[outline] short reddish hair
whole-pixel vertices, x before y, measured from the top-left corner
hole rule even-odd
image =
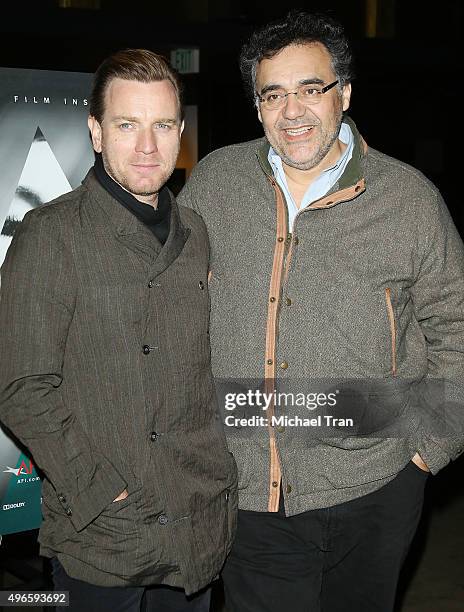
[[[90,100],[89,113],[101,123],[104,113],[104,101],[106,90],[111,80],[117,78],[148,83],[150,82],[167,80],[171,82],[175,90],[179,105],[179,117],[183,117],[181,94],[181,85],[179,77],[175,70],[164,57],[149,50],[143,49],[128,49],[119,51],[105,59],[100,65],[95,73]]]

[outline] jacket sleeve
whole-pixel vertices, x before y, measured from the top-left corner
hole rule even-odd
[[[447,209],[439,194],[435,192],[435,201],[433,207],[424,207],[424,212],[418,226],[417,232],[420,255],[420,264],[412,291],[415,314],[424,335],[427,349],[428,371],[426,379],[419,384],[417,390],[417,404],[419,411],[419,428],[416,435],[416,449],[434,474],[450,461],[457,458],[464,448],[464,247]]]
[[[60,240],[60,228],[54,217],[52,224],[45,208],[27,214],[16,232],[1,271],[0,302],[0,340],[1,352],[0,383],[0,419],[31,452],[36,463],[53,486],[64,513],[68,515],[76,530],[80,531],[102,512],[126,487],[126,483],[109,461],[92,446],[79,420],[67,408],[62,398],[63,371],[68,331],[73,317],[76,287],[74,269],[69,247]]]
[[[201,174],[201,161],[193,170],[188,180],[176,198],[176,200],[179,204],[191,209],[201,216],[200,204],[200,200],[197,192],[198,188],[201,183],[201,177],[198,176]]]

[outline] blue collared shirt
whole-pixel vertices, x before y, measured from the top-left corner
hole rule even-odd
[[[302,200],[300,208],[298,208],[289,190],[281,159],[271,146],[268,155],[268,159],[277,182],[281,188],[285,196],[289,215],[289,229],[293,228],[293,223],[296,216],[299,211],[326,194],[340,178],[352,156],[354,144],[354,139],[352,131],[348,124],[342,123],[339,134],[339,140],[347,145],[345,150],[334,166],[323,171],[311,184],[306,191]]]

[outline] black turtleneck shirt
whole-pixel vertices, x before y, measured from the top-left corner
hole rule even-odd
[[[171,204],[171,198],[169,190],[165,187],[160,190],[158,196],[158,205],[156,209],[150,205],[140,201],[122,187],[108,175],[104,168],[101,154],[97,154],[94,166],[94,171],[98,181],[108,193],[114,197],[117,201],[132,213],[143,223],[146,224],[163,246],[168,238],[170,226]]]

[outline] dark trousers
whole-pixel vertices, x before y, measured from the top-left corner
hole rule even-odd
[[[209,612],[210,606],[211,591],[209,588],[187,599],[183,590],[165,586],[141,587],[102,587],[94,585],[69,577],[57,559],[53,558],[51,562],[54,586],[55,591],[69,591],[70,606],[66,608],[57,608],[57,610],[67,610],[71,612]]]
[[[399,573],[418,525],[423,505],[424,488],[428,475],[410,462],[392,481],[374,493],[330,508],[310,511],[286,518],[282,505],[278,513],[239,511],[237,537],[223,572],[227,611],[232,612],[366,612],[393,612]]]

